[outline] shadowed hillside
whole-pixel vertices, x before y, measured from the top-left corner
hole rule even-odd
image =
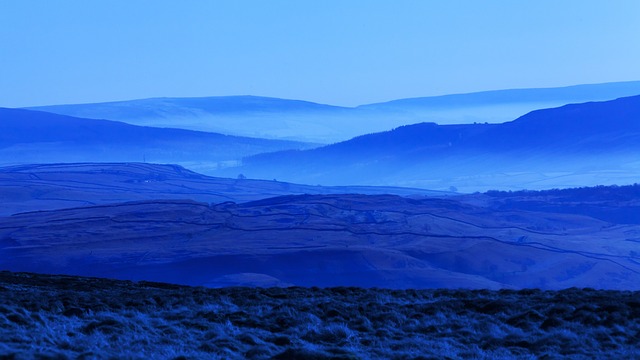
[[[538,191],[517,191],[513,192],[497,191],[490,191],[484,194],[476,194],[459,196],[455,199],[473,204],[481,204],[497,211],[509,211],[518,210],[561,213],[582,214],[612,223],[625,224],[640,224],[640,184],[622,186],[604,186]]]
[[[0,108],[0,163],[8,164],[78,162],[88,162],[145,161],[161,163],[176,163],[188,166],[193,169],[209,169],[233,165],[244,156],[278,150],[311,148],[310,144],[295,142],[248,138],[178,129],[143,127],[113,121],[84,119],[36,111]]]

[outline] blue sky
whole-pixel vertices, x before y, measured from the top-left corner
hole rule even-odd
[[[281,0],[178,1],[146,0],[0,0],[0,106],[8,107],[121,100],[165,96],[257,95],[299,99],[338,105],[355,105],[402,98],[509,88],[548,87],[617,81],[640,80],[640,0],[547,0],[525,1],[497,0],[388,1],[362,0],[285,1]]]

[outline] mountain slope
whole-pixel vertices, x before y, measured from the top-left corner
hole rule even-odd
[[[179,129],[143,127],[112,121],[83,119],[37,111],[0,108],[0,163],[8,164],[53,162],[146,161],[165,163],[176,163],[198,168],[215,168],[238,160],[244,156],[264,152],[291,149],[310,148],[310,144],[287,141],[281,141],[238,137]]]
[[[472,191],[496,188],[516,188],[536,187],[534,181],[542,181],[540,187],[584,186],[619,182],[626,183],[639,174],[637,155],[640,147],[640,95],[611,101],[568,105],[558,108],[534,111],[512,122],[501,124],[453,125],[439,125],[428,123],[404,126],[391,131],[361,136],[348,141],[305,151],[289,151],[258,155],[244,159],[242,171],[252,177],[274,177],[287,181],[316,184],[357,184],[411,186],[443,189],[454,186]],[[558,176],[566,176],[549,182],[545,180]],[[515,178],[509,179],[511,173]]]
[[[560,88],[505,90],[398,100],[349,108],[325,105],[302,101],[250,96],[233,96],[190,98],[159,98],[92,104],[58,105],[35,107],[31,109],[87,118],[116,120],[138,125],[158,126],[218,132],[227,134],[266,138],[291,139],[324,143],[342,141],[364,134],[383,131],[400,126],[428,121],[443,124],[461,124],[477,122],[499,123],[512,120],[533,110],[589,101],[601,101],[640,94],[640,81],[584,85]]]

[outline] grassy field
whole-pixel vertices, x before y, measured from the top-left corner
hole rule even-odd
[[[571,289],[559,291],[521,290],[395,290],[348,288],[232,288],[212,289],[155,283],[119,281],[103,279],[0,272],[0,359],[91,359],[114,358],[142,359],[404,359],[459,358],[481,359],[590,358],[640,358],[640,292]]]

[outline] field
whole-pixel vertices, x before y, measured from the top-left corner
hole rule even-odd
[[[214,289],[145,282],[118,281],[106,279],[0,272],[0,357],[7,359],[100,359],[104,358],[219,359],[419,359],[442,358],[496,359],[573,358],[640,358],[640,292],[570,289],[558,291],[524,290],[391,290],[342,287],[330,288],[254,288],[242,287]]]

